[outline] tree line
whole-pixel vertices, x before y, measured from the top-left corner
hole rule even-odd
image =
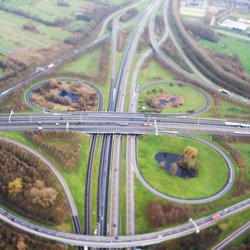
[[[240,151],[232,146],[232,143],[250,144],[250,137],[246,136],[229,136],[213,135],[213,140],[218,141],[225,149],[231,156],[235,162],[236,162],[240,169],[240,173],[239,177],[236,181],[236,187],[237,187],[235,192],[232,197],[238,197],[241,195],[248,193],[250,190],[250,184],[246,177],[250,169],[249,165]]]
[[[239,78],[230,72],[226,72],[221,66],[215,63],[213,59],[206,54],[201,48],[197,46],[197,44],[194,40],[186,30],[183,24],[179,15],[178,1],[172,0],[171,8],[172,18],[176,29],[179,34],[182,41],[184,50],[189,58],[203,74],[217,84],[243,96],[249,98],[250,96],[250,87],[249,82],[243,79]]]
[[[32,132],[25,132],[24,135],[30,140],[38,145],[48,153],[53,156],[53,158],[59,162],[62,168],[66,169],[71,170],[75,169],[79,161],[80,157],[81,149],[81,145],[80,136],[76,133],[72,132],[52,131],[34,131]],[[57,139],[63,140],[68,143],[68,148],[71,150],[66,151],[60,148],[60,146],[56,146],[56,145],[50,142]]]

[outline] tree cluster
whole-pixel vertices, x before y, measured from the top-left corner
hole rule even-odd
[[[23,25],[23,29],[31,32],[38,32],[36,28],[33,24],[29,23]]]
[[[150,28],[146,27],[145,28],[140,39],[138,47],[138,51],[140,51],[147,47],[148,45],[149,47],[150,42],[149,29]]]
[[[193,147],[187,146],[184,150],[182,154],[181,155],[180,159],[177,163],[179,167],[188,169],[189,170],[193,170],[197,172],[198,175],[198,171],[199,165],[197,159],[197,155],[198,151],[197,149]]]
[[[189,67],[185,62],[184,60],[177,50],[173,43],[171,39],[167,39],[164,43],[162,48],[165,53],[177,64],[181,67],[188,71],[188,72],[192,73],[192,71]]]
[[[0,78],[0,86],[4,86],[6,83],[6,82],[15,77],[20,73],[26,71],[28,68],[26,64],[13,58],[8,57],[5,61],[0,61],[0,67],[4,72],[4,73]]]
[[[28,107],[26,103],[24,103],[23,98],[23,89],[24,88],[20,87],[15,90],[15,91],[8,95],[0,99],[0,112],[9,112],[12,110],[15,112],[23,112],[28,110]]]
[[[30,153],[24,149],[16,145],[0,141],[0,199],[1,203],[25,216],[32,218],[38,221],[50,224],[61,224],[68,218],[67,209],[67,203],[60,185],[48,168],[39,158],[35,157]]]
[[[219,37],[215,34],[211,28],[202,24],[191,22],[185,22],[184,26],[191,34],[199,40],[200,39],[202,39],[207,40],[213,42],[217,42],[219,41]]]
[[[57,243],[53,241],[40,239],[23,233],[15,229],[13,229],[6,225],[2,222],[0,222],[0,249],[9,250],[30,250],[28,249],[37,250],[66,250],[69,248],[66,246],[64,246]]]
[[[165,27],[164,20],[162,15],[158,15],[157,13],[155,20],[154,31],[157,36],[162,36],[164,32]]]
[[[196,213],[200,212],[200,210],[198,209],[192,209],[186,206],[180,206],[169,204],[164,204],[158,201],[153,201],[148,204],[147,209],[147,216],[150,227],[154,227],[152,228],[164,226],[172,224],[184,222],[186,221]]]
[[[65,7],[69,7],[70,5],[69,6],[69,1],[67,0],[57,0],[57,2],[58,6]]]
[[[194,40],[188,33],[185,28],[180,18],[178,8],[177,1],[172,1],[172,11],[171,11],[173,18],[174,23],[177,30],[183,43],[184,48],[185,52],[190,59],[203,74],[210,79],[219,85],[247,98],[250,98],[250,86],[249,82],[239,78],[233,74],[225,71],[221,66],[217,64],[214,60],[201,49]]]
[[[80,158],[81,149],[80,138],[78,134],[76,133],[71,132],[53,131],[35,131],[33,132],[25,132],[25,136],[38,145],[48,153],[54,157],[60,164],[62,168],[71,170],[75,169]],[[69,144],[68,148],[70,149],[68,150],[64,150],[50,142],[57,139],[64,140]]]
[[[131,8],[125,12],[120,18],[119,20],[122,22],[126,22],[130,20],[138,14],[138,10],[135,8]]]
[[[212,140],[218,141],[226,150],[232,157],[233,159],[238,165],[240,169],[240,175],[236,182],[236,191],[234,194],[235,198],[250,191],[250,185],[249,181],[245,178],[250,168],[249,164],[246,162],[243,156],[239,150],[231,146],[231,143],[242,143],[249,144],[250,142],[250,137],[246,136],[245,137],[241,136],[226,136],[214,135]]]
[[[98,98],[97,94],[92,88],[87,85],[85,85],[81,82],[71,82],[63,83],[55,79],[51,79],[50,81],[46,81],[41,87],[36,88],[33,92],[37,95],[32,97],[33,100],[41,105],[45,105],[48,108],[53,109],[53,104],[59,104],[64,106],[68,106],[69,108],[79,110],[85,111],[92,110],[96,106]],[[69,92],[76,95],[78,99],[76,102],[72,102],[71,98],[68,96],[60,96],[60,92],[65,93]]]
[[[126,42],[128,38],[129,34],[131,30],[131,28],[125,28],[125,29],[118,33],[117,40],[117,51],[119,51],[119,52],[123,51],[124,48],[126,44]]]

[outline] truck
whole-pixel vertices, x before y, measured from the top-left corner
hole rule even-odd
[[[144,126],[147,127],[151,127],[153,125],[150,123],[144,123]]]
[[[221,217],[221,215],[222,214],[219,213],[215,214],[211,216],[211,220],[215,220]]]
[[[128,122],[117,122],[116,124],[120,126],[128,126]]]

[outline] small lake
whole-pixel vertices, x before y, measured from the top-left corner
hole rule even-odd
[[[79,98],[78,95],[75,94],[70,92],[63,91],[59,93],[58,96],[62,97],[66,97],[66,96],[70,98],[73,103],[77,103]]]
[[[176,102],[176,98],[174,97],[172,97],[168,100],[160,99],[159,101],[159,105],[165,105],[169,103],[173,103]]]
[[[180,155],[168,153],[166,152],[160,152],[156,154],[155,155],[155,159],[159,164],[163,161],[167,162],[165,164],[165,168],[168,173],[170,173],[170,168],[172,163],[177,162],[180,160]],[[193,170],[190,170],[183,168],[178,167],[177,171],[175,176],[182,178],[189,177],[187,178],[192,178],[197,176]]]

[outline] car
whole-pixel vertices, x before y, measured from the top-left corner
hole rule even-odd
[[[57,122],[54,124],[57,126],[60,124]]]
[[[113,227],[116,227],[116,224],[113,224]]]

